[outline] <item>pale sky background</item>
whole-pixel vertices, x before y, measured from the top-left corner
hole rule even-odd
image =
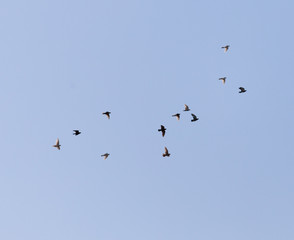
[[[180,240],[261,240],[293,240],[294,234],[294,173],[293,135],[294,39],[294,1],[240,1],[226,0],[222,1],[126,0],[81,1],[67,0],[0,1],[0,78],[1,140],[0,191],[0,239],[11,240]],[[200,120],[191,124],[191,114],[183,112],[184,104],[188,104],[192,111]],[[157,130],[161,124],[166,125],[167,131],[164,139]],[[178,112],[183,113],[180,122],[170,116]],[[162,157],[165,145],[172,155],[168,158]],[[60,140],[61,150],[52,147],[58,136]],[[107,110],[112,112],[110,121],[101,113]],[[72,136],[72,129],[81,129],[82,135]],[[226,54],[220,47],[227,44],[232,46]],[[106,152],[111,154],[105,162],[100,155]],[[248,91],[242,95],[238,93],[240,85]],[[217,78],[227,76],[225,86]]]

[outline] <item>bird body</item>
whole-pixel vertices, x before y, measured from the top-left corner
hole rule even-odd
[[[106,160],[110,154],[108,153],[106,153],[102,155],[100,156],[105,158],[103,159]]]
[[[161,155],[164,157],[169,157],[170,155],[170,153],[169,153],[167,148],[165,146],[165,152]]]
[[[185,108],[183,111],[190,111],[189,107],[187,106],[189,105],[184,104]]]
[[[59,143],[59,138],[57,138],[55,146],[54,144],[53,147],[55,147],[59,150],[60,150],[60,146],[61,146]]]
[[[180,114],[178,113],[173,115],[172,116],[172,117],[176,117],[178,121],[179,119],[180,121]]]
[[[74,131],[73,135],[77,135],[76,136],[82,133],[78,130],[72,130]]]
[[[240,89],[239,93],[245,93],[247,90],[245,88],[241,87],[238,88]]]
[[[220,48],[224,49],[224,52],[227,52],[230,46],[231,45],[227,45]]]
[[[103,113],[102,114],[106,115],[109,120],[110,118],[110,116],[111,112],[107,111]]]
[[[221,77],[223,78],[219,78],[220,81],[221,79],[224,85],[226,81],[226,77]]]
[[[163,136],[164,138],[166,129],[162,124],[160,129],[157,130],[160,131],[162,132],[162,138]]]
[[[193,118],[191,121],[192,122],[199,120],[199,118],[196,118],[198,117],[194,114],[191,114]]]

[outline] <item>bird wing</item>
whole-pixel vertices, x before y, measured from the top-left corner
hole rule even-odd
[[[56,145],[59,145],[59,138],[57,138],[56,143]]]
[[[162,130],[162,135],[164,138],[165,134],[165,130]]]
[[[240,87],[238,88],[242,91],[246,90],[242,87]]]
[[[191,113],[193,114],[191,114],[194,119],[196,119],[197,118],[195,114]]]
[[[184,104],[185,106],[185,110],[189,109],[188,105]]]
[[[168,150],[165,146],[165,154],[168,154]]]

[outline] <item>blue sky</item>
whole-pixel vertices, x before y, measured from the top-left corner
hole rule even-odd
[[[16,1],[2,1],[0,10],[1,50],[0,64],[1,78],[0,108],[2,112],[0,122],[2,127],[0,181],[0,238],[8,240],[28,239],[33,240],[89,239],[114,240],[200,239],[204,240],[293,239],[294,194],[293,189],[293,102],[293,2],[289,1],[137,1],[133,0],[87,1]],[[192,112],[199,117],[199,121],[192,123],[190,113],[183,113],[184,104],[188,104]],[[157,130],[162,123],[168,129],[163,139]],[[61,152],[52,147],[57,137],[61,140]],[[168,158],[161,157],[166,145],[172,155]],[[107,110],[112,112],[110,121],[101,113]],[[182,114],[180,122],[170,116],[178,112]],[[72,129],[81,129],[82,135],[72,136]],[[220,47],[228,43],[231,47],[225,54]],[[237,93],[240,86],[246,87],[247,93]],[[110,152],[109,158],[105,161],[99,155]],[[227,76],[225,86],[217,78]]]

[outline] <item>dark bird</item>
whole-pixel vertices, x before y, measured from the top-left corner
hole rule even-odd
[[[192,122],[199,120],[199,118],[196,118],[198,117],[194,114],[191,114],[193,118],[191,121]]]
[[[108,111],[103,113],[102,114],[106,115],[109,120],[110,118],[110,114],[112,113]]]
[[[180,114],[178,113],[173,115],[172,116],[172,117],[176,117],[178,121],[179,119],[180,121]]]
[[[162,135],[164,138],[166,129],[162,124],[160,129],[157,130],[162,132]]]
[[[190,111],[189,107],[187,106],[189,105],[184,104],[185,108],[183,111]]]
[[[73,135],[77,135],[76,136],[82,133],[78,130],[72,130],[74,131]]]
[[[163,157],[167,157],[165,156],[169,157],[170,155],[170,153],[169,153],[167,148],[165,146],[165,153],[162,154]]]
[[[53,147],[55,147],[59,150],[60,150],[60,146],[61,146],[59,143],[59,139],[57,138],[55,146],[54,144]]]
[[[241,87],[238,88],[240,89],[239,93],[245,93],[247,90],[245,88]]]
[[[226,78],[227,77],[221,77],[223,78],[219,78],[219,80],[222,80],[223,84],[225,84]]]
[[[231,45],[227,45],[220,48],[224,49],[224,52],[227,52],[230,46]]]
[[[100,156],[105,158],[103,159],[106,160],[110,154],[108,153],[106,153],[102,155]]]

